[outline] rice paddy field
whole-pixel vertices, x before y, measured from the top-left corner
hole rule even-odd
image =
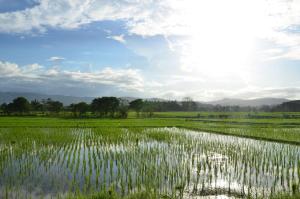
[[[252,119],[236,116],[224,119],[198,118],[167,113],[171,116],[138,119],[134,118],[120,120],[114,119],[73,119],[30,117],[0,117],[0,198],[96,198],[190,198],[194,199],[207,198],[275,198],[282,195],[296,198],[300,188],[300,120],[294,117],[284,118],[278,116],[271,118]]]

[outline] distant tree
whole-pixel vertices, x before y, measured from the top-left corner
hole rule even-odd
[[[184,99],[183,97],[182,103],[182,107],[184,111],[196,111],[197,109],[197,105],[193,100],[193,99],[189,97],[185,97]]]
[[[9,111],[17,112],[22,114],[24,113],[28,113],[30,110],[30,104],[26,98],[22,97],[18,97],[14,99],[13,102],[8,105],[8,109],[10,109]]]
[[[80,116],[84,115],[89,109],[89,105],[85,102],[81,102],[76,104],[72,104],[71,103],[70,108],[74,115],[75,116],[79,115]]]
[[[120,102],[118,98],[114,97],[104,97],[106,102],[107,102],[107,110],[111,117],[114,117],[115,111],[116,113],[119,107],[120,103]]]
[[[100,116],[104,115],[104,111],[102,99],[100,98],[97,98],[93,99],[93,100],[91,104],[91,111],[95,114],[99,116],[100,114]]]
[[[232,106],[231,109],[231,111],[235,112],[239,112],[240,111],[240,107],[238,106]]]
[[[260,107],[259,110],[265,112],[270,112],[272,108],[270,107],[272,106],[264,105]]]
[[[181,111],[182,109],[182,108],[178,102],[176,101],[170,101],[168,102],[163,102],[163,106],[166,107],[167,110],[165,111]]]
[[[91,110],[96,114],[102,116],[108,116],[114,117],[115,112],[118,110],[120,102],[118,98],[114,97],[103,97],[99,98],[96,98],[92,101],[91,106]]]
[[[300,112],[300,100],[295,100],[293,101],[285,102],[279,105],[278,105],[273,108],[273,111],[288,112]]]
[[[129,105],[129,108],[133,110],[137,113],[137,115],[138,117],[143,107],[144,103],[142,99],[137,99],[132,101],[131,101]]]
[[[58,101],[53,101],[52,99],[48,98],[46,102],[46,106],[48,111],[56,113],[59,113],[63,108],[63,103],[62,103]]]
[[[3,114],[9,114],[8,109],[8,104],[4,103],[2,105],[1,103],[0,109]]]
[[[128,117],[128,113],[129,107],[125,105],[120,105],[118,109],[118,117],[121,118],[127,118]]]
[[[154,108],[153,103],[149,102],[144,102],[143,106],[142,111],[144,117],[152,117],[154,113]]]
[[[33,111],[43,111],[43,104],[37,100],[36,99],[30,102],[31,108]]]

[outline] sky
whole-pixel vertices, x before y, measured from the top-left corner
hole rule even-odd
[[[21,0],[0,0],[0,91],[25,92],[79,96],[113,96],[122,97],[127,96],[148,98],[153,97],[178,100],[189,96],[195,100],[204,101],[216,100],[224,98],[236,98],[249,99],[265,97],[300,99],[300,0],[294,0]]]

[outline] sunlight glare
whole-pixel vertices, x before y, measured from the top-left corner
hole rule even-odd
[[[255,47],[255,38],[263,31],[269,30],[265,25],[267,24],[266,9],[266,5],[260,1],[255,0],[253,1],[229,0],[230,1],[211,0],[209,1],[197,1],[197,3],[181,5],[184,12],[182,16],[184,22],[188,28],[189,38],[182,42],[181,51],[181,59],[182,69],[186,71],[195,72],[207,75],[222,76],[231,73],[238,74],[247,68],[250,64],[253,51]]]

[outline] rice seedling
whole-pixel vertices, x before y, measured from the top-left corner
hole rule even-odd
[[[27,128],[23,129],[7,128],[0,128],[0,198],[67,198],[71,196],[85,196],[96,193],[108,193],[115,194],[115,197],[129,197],[133,194],[151,193],[151,197],[183,198],[204,197],[223,195],[238,198],[266,198],[275,196],[279,194],[294,195],[299,194],[300,174],[300,146],[221,135],[176,128],[51,128]]]

